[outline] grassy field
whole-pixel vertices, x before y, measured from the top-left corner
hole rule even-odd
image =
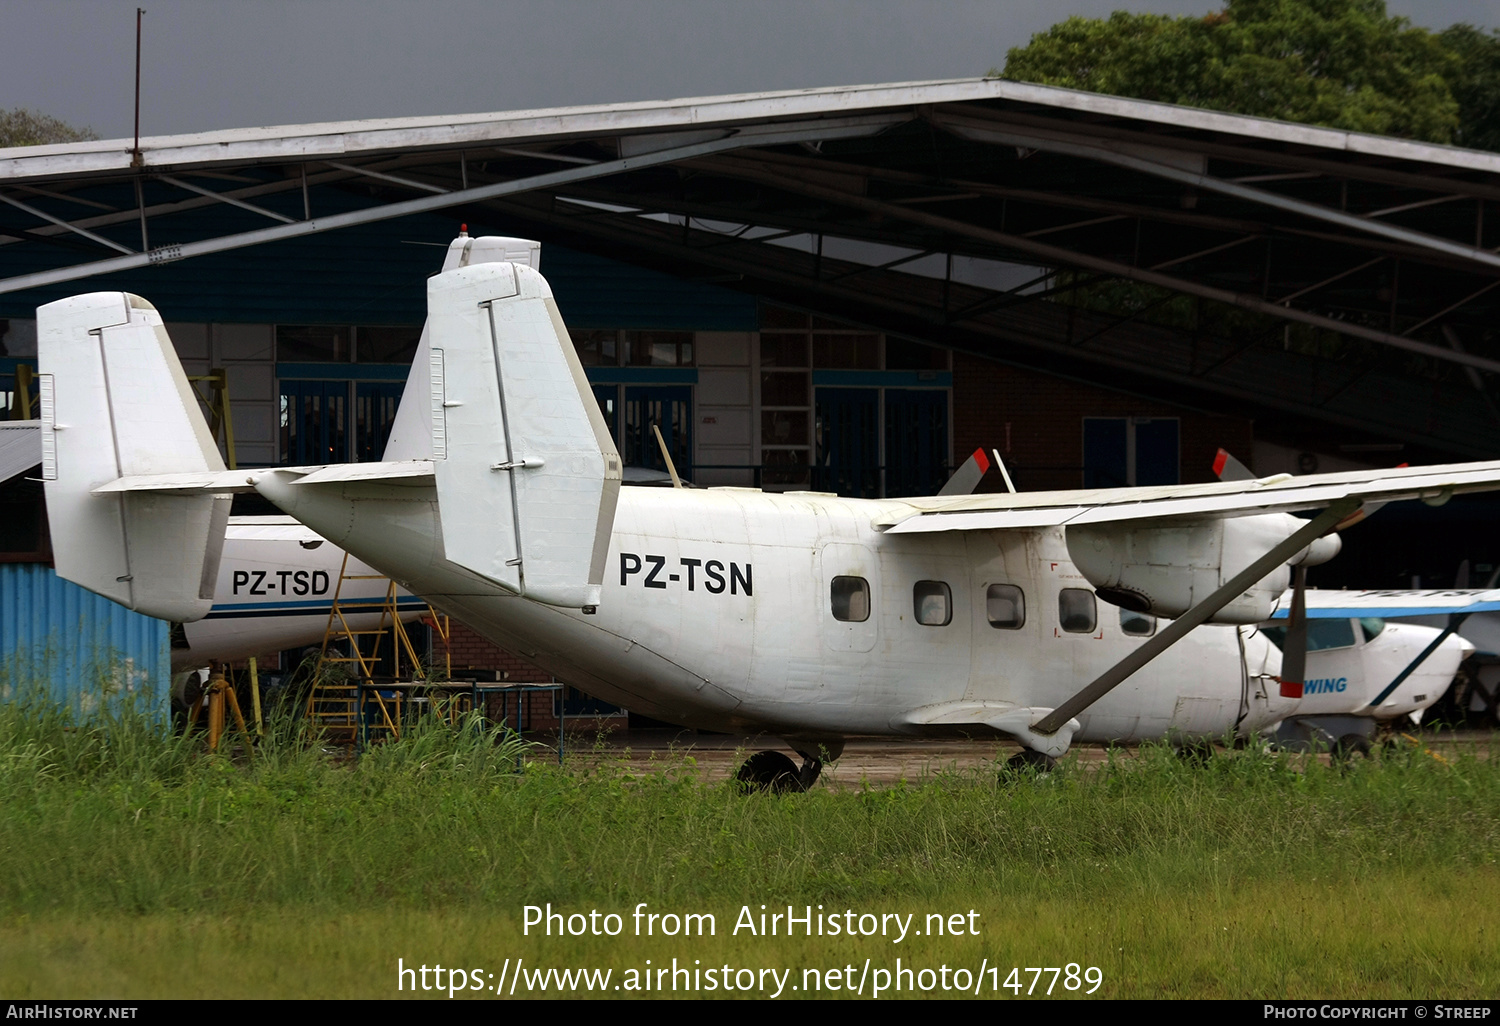
[[[537,997],[532,970],[587,968],[612,972],[601,996],[627,995],[661,967],[714,971],[736,984],[731,996],[770,996],[782,975],[781,996],[845,996],[858,982],[869,997],[886,972],[886,996],[943,996],[943,982],[1005,996],[1011,967],[1095,967],[1104,977],[1094,997],[1492,997],[1500,988],[1493,910],[1500,895],[1500,760],[1403,750],[1345,771],[1247,749],[1192,767],[1162,748],[1065,768],[1043,780],[997,785],[994,772],[942,774],[894,787],[843,786],[776,798],[704,781],[688,756],[645,774],[607,757],[581,757],[567,770],[479,732],[427,727],[350,765],[281,734],[248,764],[210,756],[131,721],[76,728],[56,714],[0,707],[0,993],[7,997],[444,996],[455,981]],[[879,923],[884,935],[760,935],[761,904],[769,915],[793,905],[856,927]],[[522,934],[526,905],[564,913],[619,915],[617,936]],[[713,914],[713,936],[637,935],[634,909],[646,914]],[[439,991],[397,978],[401,967],[445,966]],[[690,996],[724,996],[700,975]],[[734,929],[747,907],[758,930]]]

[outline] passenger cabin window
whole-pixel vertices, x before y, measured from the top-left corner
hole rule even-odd
[[[869,585],[865,579],[855,576],[837,576],[832,579],[831,590],[831,611],[836,620],[848,622],[863,622],[869,618],[871,605]]]
[[[991,626],[997,629],[1011,630],[1020,629],[1025,623],[1025,603],[1023,591],[1017,586],[1006,584],[992,584],[987,587],[986,602],[987,617]]]
[[[1063,589],[1059,595],[1059,618],[1061,627],[1064,631],[1074,633],[1093,633],[1097,622],[1095,597],[1092,591],[1085,589]]]
[[[920,581],[915,584],[913,593],[914,615],[919,624],[933,626],[946,626],[951,622],[952,612],[951,589],[946,583],[938,581]]]
[[[1120,613],[1120,624],[1122,632],[1127,635],[1143,637],[1148,637],[1154,634],[1156,629],[1156,617],[1145,614],[1121,608]]]

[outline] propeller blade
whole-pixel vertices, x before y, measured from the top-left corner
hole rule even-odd
[[[939,496],[972,494],[989,469],[989,460],[982,448],[978,448],[954,473],[938,492]]]
[[[1293,569],[1293,598],[1283,646],[1280,680],[1280,695],[1287,698],[1302,698],[1304,688],[1307,644],[1306,589],[1306,567],[1299,565]]]
[[[1245,481],[1254,479],[1253,473],[1241,462],[1230,454],[1227,450],[1220,448],[1217,452],[1213,465],[1213,470],[1216,476],[1222,481]]]

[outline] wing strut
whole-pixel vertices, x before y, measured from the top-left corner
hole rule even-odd
[[[1336,501],[1312,520],[1252,563],[1232,579],[1054,710],[1033,724],[1031,729],[1040,734],[1053,734],[1071,719],[1089,707],[1197,626],[1203,623],[1231,601],[1313,541],[1330,531],[1360,506],[1358,498],[1345,498]]]

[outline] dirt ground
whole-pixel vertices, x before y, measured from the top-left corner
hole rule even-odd
[[[746,758],[759,750],[772,749],[794,756],[782,740],[774,735],[721,735],[669,729],[642,729],[576,736],[570,728],[564,759],[590,761],[624,758],[635,771],[653,772],[691,758],[707,780],[730,778]],[[867,738],[850,738],[840,759],[823,770],[822,782],[836,786],[889,785],[905,780],[915,783],[941,773],[989,771],[1020,750],[1014,743],[997,741]],[[1500,745],[1500,736],[1489,731],[1425,732],[1409,736],[1436,755],[1452,755],[1462,748],[1471,748],[1485,759]],[[1103,747],[1083,744],[1073,750],[1085,762],[1103,761],[1105,754]],[[556,745],[556,733],[538,733],[533,739],[551,748]],[[1135,749],[1125,746],[1127,755]]]

